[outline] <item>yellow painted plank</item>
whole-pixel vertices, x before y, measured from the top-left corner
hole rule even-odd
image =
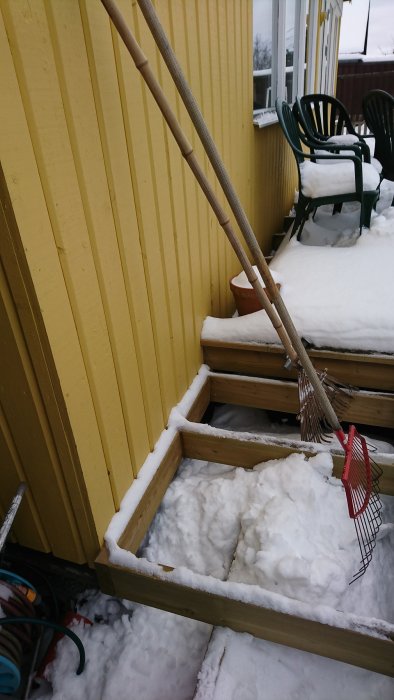
[[[199,105],[203,116],[209,130],[212,134],[212,110],[211,95],[208,76],[209,76],[209,65],[208,46],[206,32],[206,14],[207,10],[205,2],[201,3],[199,0],[195,0],[194,8],[195,12],[194,21],[194,29],[198,46],[199,68]],[[214,220],[214,216],[208,204],[205,208],[205,217],[201,218],[201,227],[200,231],[201,243],[203,252],[202,257],[202,283],[204,287],[205,297],[205,308],[208,313],[212,313],[213,303],[213,284],[212,273],[216,268],[213,261],[214,257],[211,250],[215,243],[211,231]],[[209,179],[213,177],[213,170],[206,155],[204,157],[205,173]]]
[[[184,18],[184,31],[187,38],[188,64],[188,79],[195,98],[203,115],[204,115],[203,93],[203,83],[207,77],[202,73],[201,56],[201,42],[198,29],[198,1],[189,3],[183,14]],[[210,308],[210,280],[209,237],[209,224],[210,208],[204,197],[199,193],[197,200],[199,215],[198,224],[199,228],[198,232],[201,275],[201,288],[199,292],[199,303],[197,307],[197,312],[200,316],[197,320],[197,334],[199,338],[201,328],[201,324]],[[193,141],[196,154],[204,170],[208,175],[208,158],[196,132]]]
[[[76,329],[69,302],[50,222],[21,97],[4,24],[0,21],[0,81],[2,94],[6,94],[8,99],[0,101],[0,148],[4,170],[24,246],[56,364],[74,433],[75,440],[83,471],[97,532],[102,536],[114,509],[107,471],[93,405]],[[83,406],[83,423],[74,417],[80,415]]]
[[[21,241],[3,171],[0,166],[0,255],[12,299],[29,353],[30,358],[44,404],[49,426],[53,436],[65,480],[69,491],[72,495],[71,503],[86,556],[89,561],[93,560],[99,548],[99,540],[96,533],[79,461],[56,371],[54,364],[40,310]]]
[[[30,488],[38,507],[52,551],[61,557],[81,562],[85,560],[75,520],[68,496],[59,461],[28,353],[7,284],[2,266],[0,266],[0,326],[2,330],[0,338],[1,371],[0,396],[5,423],[17,447]]]
[[[181,284],[185,283],[185,275],[182,271],[186,261],[178,257],[177,238],[186,236],[187,232],[184,227],[176,231],[176,208],[184,208],[185,204],[174,188],[172,176],[174,170],[182,171],[182,158],[178,148],[174,148],[173,138],[160,114],[156,104],[146,110],[146,125],[149,142],[151,165],[153,180],[152,184],[157,210],[162,264],[170,326],[173,369],[177,397],[183,394],[190,380],[186,368],[186,352],[194,376],[196,368],[194,360],[199,341],[192,332],[186,351],[185,344],[185,330],[182,315],[182,293]],[[156,77],[160,81],[160,76],[167,73],[152,36],[140,12],[137,11],[138,25],[141,43]],[[169,79],[166,84],[171,89],[165,94],[169,97],[174,90]],[[169,156],[170,148],[174,157],[171,170]],[[191,322],[191,331],[194,315],[193,307],[191,308],[192,317]],[[192,285],[191,277],[186,283]]]
[[[122,262],[113,215],[97,120],[80,12],[77,3],[46,4],[46,9],[67,124],[90,243],[96,269],[113,358],[122,411],[134,475],[149,453],[149,444],[142,391],[124,280]],[[129,461],[113,461],[111,470],[120,496],[128,489],[131,479]]]
[[[221,148],[222,158],[226,168],[229,173],[231,178],[233,178],[232,167],[232,150],[230,134],[230,129],[232,106],[229,70],[227,50],[230,39],[227,32],[227,7],[225,2],[217,2],[216,7],[217,27],[222,29],[218,33],[217,41],[218,51],[218,66],[219,74],[221,107],[220,112]],[[224,256],[220,267],[221,275],[221,288],[223,291],[221,302],[221,313],[226,316],[230,314],[229,293],[230,263],[234,253],[225,239],[224,252]],[[234,219],[231,213],[230,208],[223,196],[223,202],[225,209],[229,214],[232,221],[234,224]]]
[[[219,40],[217,21],[217,3],[208,2],[208,34],[210,45],[210,68],[209,72],[210,80],[213,117],[213,137],[220,153],[223,159],[224,149],[223,133],[221,119],[221,110],[223,86],[221,82]],[[217,291],[219,303],[219,311],[220,315],[225,315],[225,292],[223,288],[223,276],[222,271],[225,267],[226,251],[227,241],[221,229],[217,224],[215,218],[215,226],[218,248],[218,287]],[[216,191],[221,202],[223,203],[224,199],[219,186],[216,186]]]
[[[198,340],[195,333],[192,279],[189,250],[189,223],[187,215],[187,205],[184,193],[184,168],[178,147],[169,131],[165,128],[164,137],[166,145],[168,174],[171,182],[170,197],[172,212],[174,243],[174,253],[176,261],[180,291],[181,313],[180,320],[183,338],[184,354],[183,363],[187,377],[186,384],[188,385],[191,377],[195,374],[196,364],[196,344]],[[174,110],[176,109],[177,99],[174,84],[166,68],[160,61],[160,81],[164,91]],[[169,10],[169,3],[165,3],[157,8],[160,19],[170,40],[171,38],[171,23],[172,17]]]
[[[22,2],[3,2],[3,13],[6,19],[8,35],[11,39],[13,57],[16,68],[48,210],[74,317],[95,406],[96,417],[106,458],[115,504],[119,504],[124,492],[124,480],[118,480],[119,473],[124,474],[129,467],[130,483],[132,479],[131,464],[111,348],[101,296],[101,291],[91,247],[70,139],[49,32],[44,3],[37,0],[33,5]],[[83,425],[83,407],[79,406],[78,419]]]
[[[14,496],[19,485],[23,481],[27,481],[16,446],[11,434],[0,402],[0,449],[1,471],[0,503],[3,515],[7,510]],[[34,499],[28,488],[24,496],[12,529],[12,532],[22,545],[46,552],[50,552],[50,545],[44,531]]]
[[[129,159],[132,176],[137,217],[145,266],[145,281],[148,291],[150,308],[152,313],[154,338],[159,371],[160,395],[163,421],[166,421],[169,411],[176,401],[173,349],[171,343],[171,321],[169,309],[166,303],[168,295],[162,261],[163,244],[161,223],[154,188],[155,173],[152,169],[151,136],[147,127],[150,112],[154,113],[158,123],[162,119],[158,112],[153,99],[142,84],[142,80],[122,42],[117,35],[116,30],[112,28],[119,83],[122,101]],[[130,4],[125,0],[119,3],[119,8],[139,40],[134,14]]]
[[[183,163],[183,174],[188,226],[189,262],[192,283],[194,318],[194,329],[195,339],[199,340],[204,313],[202,306],[203,299],[202,294],[202,280],[200,232],[201,225],[200,220],[200,207],[207,207],[206,199],[186,163]],[[196,36],[189,36],[187,22],[189,11],[181,0],[172,0],[171,4],[172,12],[172,44],[175,52],[193,92],[195,91],[195,84],[193,79],[198,68],[197,62],[198,58],[195,42]],[[203,164],[203,159],[201,153],[201,148],[198,148],[199,140],[188,114],[181,100],[177,98],[178,116],[181,125],[189,139],[201,164]],[[196,368],[201,364],[199,350],[194,355]]]
[[[129,309],[142,388],[145,408],[145,415],[151,449],[162,426],[161,411],[157,411],[157,399],[160,391],[159,385],[156,354],[154,345],[151,314],[145,280],[144,265],[134,201],[134,194],[129,165],[122,107],[119,92],[111,30],[107,15],[100,3],[80,2],[81,16],[84,33],[105,165],[111,199],[111,203],[117,234]]]
[[[203,76],[202,87],[202,103],[204,108],[203,113],[209,129],[215,140],[216,137],[214,120],[213,91],[211,69],[211,47],[209,31],[210,22],[208,12],[209,4],[209,0],[205,0],[197,3],[198,31],[200,45],[201,67],[201,72]],[[206,232],[206,239],[209,250],[210,270],[210,292],[211,306],[210,313],[214,315],[219,315],[220,311],[219,282],[219,232],[216,223],[216,219],[212,211],[209,211],[209,226]],[[213,171],[210,165],[206,167],[209,180],[213,181]]]

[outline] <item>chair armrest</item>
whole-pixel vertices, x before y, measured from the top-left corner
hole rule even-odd
[[[308,138],[304,134],[300,134],[301,141],[309,148],[314,150],[317,149],[325,151],[334,155],[337,159],[343,151],[350,151],[361,158],[364,151],[363,144],[360,142],[350,145],[339,145],[332,142],[322,141],[315,139]],[[324,156],[320,152],[319,154],[314,153],[313,155],[319,158]],[[369,155],[369,148],[368,153]]]

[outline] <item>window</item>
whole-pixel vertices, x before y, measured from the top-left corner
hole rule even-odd
[[[253,11],[253,68],[254,90],[254,114],[262,114],[274,111],[276,97],[280,97],[292,103],[296,96],[304,93],[306,64],[306,29],[308,0],[254,0]]]

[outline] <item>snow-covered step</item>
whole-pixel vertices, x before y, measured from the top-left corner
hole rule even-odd
[[[204,362],[213,370],[265,377],[292,379],[296,379],[297,375],[294,370],[288,370],[285,366],[285,358],[283,348],[279,345],[264,343],[222,341],[206,338],[202,338],[201,343],[203,351]],[[343,383],[374,390],[394,391],[394,355],[379,353],[372,353],[350,352],[335,350],[309,348],[308,353],[312,360],[315,367],[322,370],[327,369],[329,375]]]
[[[212,463],[217,471],[219,462],[225,463],[222,450],[228,455],[227,465],[237,466],[241,460],[243,473],[248,465],[253,466],[276,458],[281,460],[298,454],[301,461],[317,453],[326,466],[332,458],[335,471],[341,468],[343,457],[332,455],[316,446],[287,445],[254,436],[229,434],[206,425],[179,424],[179,431],[166,434],[166,449],[157,448],[158,463],[154,465],[154,455],[149,457],[149,468],[135,481],[123,503],[121,511],[106,535],[106,544],[96,562],[100,585],[103,592],[186,616],[217,626],[227,627],[238,632],[245,632],[266,640],[348,663],[387,675],[394,675],[394,625],[384,620],[368,618],[361,609],[358,614],[344,612],[325,605],[316,606],[268,590],[258,585],[219,579],[211,575],[196,573],[185,566],[170,566],[160,554],[156,563],[138,555],[141,545],[173,477],[184,459],[201,460]],[[392,463],[383,464],[387,484],[394,488],[394,472]],[[218,505],[216,510],[219,521],[225,517],[225,507]]]
[[[168,428],[162,435],[124,499],[106,534],[106,544],[96,562],[100,585],[104,592],[208,623],[215,626],[227,627],[237,632],[246,632],[262,639],[352,664],[382,674],[394,676],[394,624],[389,620],[370,615],[361,609],[356,613],[327,605],[311,605],[309,601],[270,590],[260,585],[233,579],[233,563],[226,581],[228,565],[224,566],[224,577],[212,575],[210,563],[207,570],[195,569],[197,549],[193,546],[196,532],[208,537],[212,550],[223,551],[220,536],[216,538],[210,525],[200,523],[200,510],[186,505],[181,493],[174,491],[172,482],[179,469],[193,478],[204,466],[208,480],[202,491],[204,510],[210,513],[217,524],[225,523],[230,529],[234,515],[237,524],[237,514],[227,508],[226,501],[215,500],[215,487],[211,482],[211,476],[223,476],[226,493],[230,494],[232,485],[237,499],[242,498],[243,488],[253,484],[254,474],[265,474],[266,467],[274,477],[276,461],[293,460],[282,482],[287,487],[296,466],[310,470],[312,463],[320,469],[324,482],[340,475],[343,467],[343,451],[332,446],[307,444],[293,439],[225,430],[199,422],[211,399],[211,383],[215,381],[211,373],[204,367],[183,399],[171,415]],[[164,500],[176,510],[176,522],[183,511],[184,525],[167,528],[173,554],[170,558],[165,547],[159,547],[153,559],[144,558],[143,553],[151,540],[147,535],[159,510],[157,522],[162,522]],[[374,454],[374,459],[382,468],[381,490],[383,494],[394,494],[394,472],[393,455]],[[314,501],[303,490],[310,488],[310,478],[306,476],[302,486],[292,494],[293,507]],[[179,553],[177,544],[178,530],[188,546],[189,561],[171,559]],[[385,573],[379,587],[380,592],[391,577]],[[339,526],[335,514],[329,530]],[[338,480],[337,495],[344,495]],[[355,541],[354,556],[359,556]],[[243,526],[253,521],[248,517]],[[231,559],[233,545],[229,549]]]

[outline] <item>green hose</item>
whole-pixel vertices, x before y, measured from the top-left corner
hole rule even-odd
[[[8,617],[4,618],[0,618],[0,625],[22,623],[39,625],[51,628],[67,636],[72,639],[78,648],[80,659],[76,674],[80,675],[84,669],[85,663],[85,652],[84,647],[79,637],[73,632],[70,629],[56,623],[46,620],[41,620],[36,618],[24,617]]]

